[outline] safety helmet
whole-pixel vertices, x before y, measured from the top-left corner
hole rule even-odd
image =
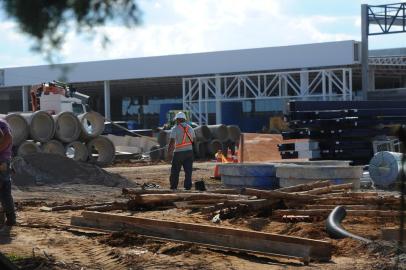
[[[175,116],[174,120],[181,119],[185,119],[186,121],[186,116],[184,112],[178,112]]]

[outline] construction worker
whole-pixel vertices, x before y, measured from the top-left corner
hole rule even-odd
[[[4,119],[0,119],[0,199],[3,210],[6,216],[6,226],[12,226],[16,224],[16,217],[13,198],[11,192],[10,162],[12,153],[12,138],[10,128],[8,124]]]
[[[179,175],[182,165],[185,173],[184,188],[186,190],[190,190],[192,186],[192,178],[193,156],[193,142],[195,138],[195,134],[193,128],[189,126],[186,122],[186,115],[182,112],[178,112],[175,117],[176,125],[172,129],[170,135],[170,142],[168,148],[168,153],[169,158],[172,158],[172,163],[170,179],[170,188],[174,190],[177,189],[178,184],[179,180]]]

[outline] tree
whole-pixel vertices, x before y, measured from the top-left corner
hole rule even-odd
[[[65,41],[65,37],[69,30],[73,28],[79,33],[85,33],[95,34],[95,27],[106,25],[107,23],[120,24],[130,27],[137,25],[140,21],[141,13],[135,0],[0,0],[0,5],[8,17],[16,21],[21,31],[34,39],[34,49],[45,54],[51,63],[53,58]],[[108,42],[108,36],[103,36],[103,41]]]

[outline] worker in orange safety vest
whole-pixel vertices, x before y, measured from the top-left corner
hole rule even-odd
[[[170,135],[170,142],[168,148],[168,156],[171,160],[172,168],[171,166],[170,185],[170,189],[176,190],[178,186],[179,178],[179,174],[182,167],[183,167],[185,173],[184,188],[186,190],[190,190],[192,186],[192,179],[193,157],[193,142],[195,138],[195,134],[193,128],[186,123],[186,115],[182,112],[178,112],[175,117],[176,125],[172,129]]]

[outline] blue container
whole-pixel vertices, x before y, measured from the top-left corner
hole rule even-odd
[[[163,126],[166,122],[167,124],[167,113],[171,110],[182,110],[183,108],[183,104],[181,103],[168,103],[166,104],[160,104],[159,123],[160,126]]]
[[[243,111],[242,108],[242,102],[224,102],[221,104],[222,118],[222,123],[226,125],[240,125]]]
[[[222,182],[225,186],[230,187],[238,188],[245,187],[249,187],[263,189],[275,189],[279,187],[279,178],[276,177],[276,167],[272,164],[259,164],[251,163],[253,164],[231,163],[224,163],[219,165],[219,169],[221,177]]]

